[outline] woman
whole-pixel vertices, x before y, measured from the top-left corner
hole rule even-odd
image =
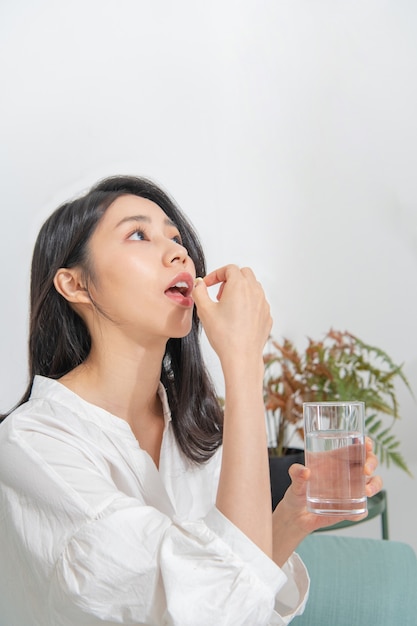
[[[309,532],[336,519],[323,520],[305,511],[305,488],[310,472],[301,465],[291,468],[292,485],[272,516],[262,390],[263,370],[262,352],[273,322],[263,291],[250,269],[229,265],[206,275],[203,253],[193,229],[169,197],[149,180],[118,176],[99,183],[83,197],[60,207],[43,225],[35,245],[31,276],[30,382],[22,401],[0,426],[0,622],[12,626],[56,626],[109,624],[240,625],[285,624],[304,607],[308,591],[308,576],[294,549]],[[221,363],[225,384],[225,409],[223,417],[200,353],[198,338],[200,321]],[[380,478],[371,476],[377,462],[368,443],[368,496],[380,489]],[[217,303],[209,299],[207,287],[220,285]]]

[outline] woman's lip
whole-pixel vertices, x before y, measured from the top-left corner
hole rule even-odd
[[[194,283],[194,279],[190,273],[186,272],[182,272],[177,274],[165,289],[165,295],[171,289],[177,285],[177,284],[184,283],[186,284],[186,293],[181,295],[186,298],[190,298],[193,289]]]
[[[165,293],[166,297],[173,301],[178,305],[185,308],[190,308],[194,306],[194,301],[192,297],[183,295],[180,291],[171,291],[167,290]]]

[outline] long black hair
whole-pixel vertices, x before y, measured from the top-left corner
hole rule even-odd
[[[59,207],[43,224],[35,244],[32,261],[30,296],[29,366],[30,382],[18,406],[29,400],[35,374],[55,379],[60,378],[85,360],[90,351],[91,339],[87,326],[66,300],[56,291],[53,281],[58,268],[80,266],[88,276],[88,243],[101,218],[109,206],[120,196],[130,194],[154,201],[176,225],[180,233],[183,244],[195,265],[197,277],[206,274],[205,259],[200,242],[192,226],[172,199],[159,187],[149,179],[130,176],[114,176],[101,181],[83,196]],[[189,459],[199,463],[208,460],[219,446],[222,438],[222,412],[210,377],[204,364],[199,343],[200,322],[194,308],[191,332],[185,338],[172,338],[168,340],[162,365],[161,380],[167,390],[175,436],[182,450]]]

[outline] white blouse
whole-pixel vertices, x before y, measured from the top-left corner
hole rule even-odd
[[[197,466],[190,463],[181,452],[174,437],[164,388],[160,385],[160,395],[164,405],[165,427],[158,470],[149,455],[140,448],[127,422],[83,400],[58,382],[36,376],[30,400],[11,414],[0,426],[0,624],[10,626],[103,626],[115,624],[173,626],[254,626],[287,624],[294,616],[302,611],[308,595],[309,579],[303,563],[295,553],[281,570],[215,507],[221,456],[221,450],[206,464]]]

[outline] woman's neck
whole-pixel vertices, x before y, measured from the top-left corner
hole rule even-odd
[[[139,348],[132,353],[114,351],[110,354],[103,355],[101,350],[92,350],[86,361],[61,378],[60,382],[85,400],[102,408],[128,422],[133,429],[138,428],[141,423],[152,421],[153,417],[161,417],[161,404],[157,393],[160,380],[163,351]]]
[[[60,379],[60,382],[85,400],[104,409],[128,423],[141,448],[149,454],[158,468],[164,427],[163,407],[158,392],[163,352],[139,350],[135,356],[112,352],[111,357],[102,358],[102,354],[92,351],[85,362]]]

